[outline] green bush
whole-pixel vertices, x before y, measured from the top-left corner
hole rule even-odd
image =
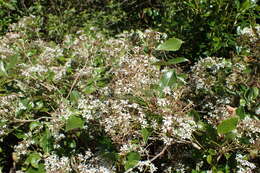
[[[177,51],[182,48],[183,42],[176,38],[171,38],[161,44],[166,38],[165,34],[150,30],[122,33],[111,39],[94,30],[90,29],[87,34],[80,30],[74,34],[65,35],[61,43],[40,39],[37,16],[27,16],[10,26],[13,32],[6,33],[0,40],[0,109],[0,170],[7,173],[11,170],[27,172],[129,172],[133,171],[146,172],[203,172],[208,171],[217,172],[256,171],[259,167],[259,153],[258,149],[260,132],[259,121],[259,76],[255,73],[254,56],[252,61],[245,59],[245,55],[254,55],[255,51],[254,46],[257,41],[256,35],[251,28],[243,28],[238,39],[244,41],[238,43],[241,47],[240,54],[234,56],[230,59],[218,57],[208,57],[200,60],[191,66],[191,73],[184,74],[178,63],[188,63],[188,59],[182,58],[160,60],[153,56],[152,51],[157,50]]]
[[[255,24],[257,16],[256,11],[258,7],[254,1],[224,1],[219,0],[185,1],[134,1],[116,0],[100,1],[96,0],[84,1],[41,0],[29,1],[1,1],[2,27],[0,41],[0,172],[59,172],[63,173],[74,172],[178,172],[204,173],[210,171],[214,173],[245,172],[259,172],[260,112],[259,40],[260,26]],[[154,29],[143,30],[147,27]]]

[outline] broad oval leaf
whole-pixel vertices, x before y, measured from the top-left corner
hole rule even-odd
[[[79,128],[79,129],[83,128],[84,124],[84,122],[80,117],[73,115],[71,116],[70,116],[66,123],[66,131],[67,131]]]
[[[168,39],[168,40],[161,44],[157,47],[157,50],[171,51],[175,51],[179,50],[183,42],[183,41],[177,38],[173,38],[175,37]]]
[[[38,168],[38,164],[41,159],[41,157],[39,153],[34,152],[30,154],[27,158],[25,162],[28,164],[31,164],[34,168]]]
[[[238,121],[238,117],[233,117],[222,121],[222,123],[217,126],[217,132],[220,134],[225,134],[230,132],[235,129],[236,129],[236,128]]]
[[[127,155],[127,160],[125,164],[125,169],[127,170],[134,167],[139,161],[141,158],[140,154],[137,152],[129,152]]]

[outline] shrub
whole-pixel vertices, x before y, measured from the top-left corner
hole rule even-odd
[[[252,53],[253,61],[248,61],[242,51],[231,59],[216,57],[208,57],[197,61],[191,68],[191,73],[184,74],[178,63],[186,63],[186,59],[176,59],[170,61],[157,59],[152,53],[161,42],[166,39],[166,35],[152,30],[122,33],[112,38],[108,38],[92,28],[88,30],[87,34],[80,30],[74,34],[67,34],[59,44],[49,40],[42,40],[41,36],[37,35],[39,28],[37,22],[42,21],[35,16],[27,16],[11,26],[10,32],[6,33],[0,40],[0,91],[1,95],[0,106],[0,170],[7,173],[11,170],[29,172],[127,172],[135,171],[144,172],[203,172],[207,171],[218,172],[251,172],[259,169],[259,137],[260,133],[259,120],[259,75],[254,71],[258,68],[254,64],[256,34],[246,35],[242,34],[238,40],[244,39],[239,44],[242,50],[250,50],[248,54]],[[245,38],[252,39],[248,45]]]

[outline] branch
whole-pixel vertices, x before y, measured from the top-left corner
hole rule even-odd
[[[54,117],[41,117],[33,120],[32,119],[30,120],[14,119],[13,122],[22,123],[32,122],[41,120],[42,119],[51,119]]]
[[[162,151],[155,156],[150,160],[147,160],[151,162],[152,162],[162,155],[163,155],[165,151],[166,151],[169,146],[170,145],[166,145],[162,150]],[[125,173],[129,173],[130,172],[139,166],[141,164],[137,163],[139,164],[136,164],[133,168],[129,169],[126,171],[125,172]]]

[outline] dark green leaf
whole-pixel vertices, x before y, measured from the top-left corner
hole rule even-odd
[[[41,135],[39,142],[40,147],[42,148],[45,153],[49,153],[51,151],[52,147],[52,138],[49,130],[47,130],[42,134]]]
[[[259,94],[259,92],[258,88],[254,87],[253,88],[249,88],[245,93],[245,97],[248,101],[252,101],[252,100],[256,99]]]
[[[179,50],[183,42],[183,41],[177,38],[171,38],[169,39],[163,43],[158,46],[157,49],[158,50],[171,51],[175,51]]]
[[[222,121],[221,124],[220,123],[217,127],[217,132],[220,134],[225,134],[232,131],[232,130],[236,129],[236,128],[238,121],[238,117],[233,117]]]
[[[200,117],[199,113],[195,110],[191,110],[188,115],[193,117],[196,122],[198,122],[200,119]]]
[[[241,118],[239,119],[244,119],[246,115],[245,112],[244,108],[245,107],[241,106],[240,107],[236,109],[236,114]]]
[[[161,65],[159,66],[168,65],[172,65],[179,64],[180,63],[189,61],[189,60],[185,58],[179,57],[180,58],[175,58],[168,61],[159,61],[152,64],[155,65]]]

